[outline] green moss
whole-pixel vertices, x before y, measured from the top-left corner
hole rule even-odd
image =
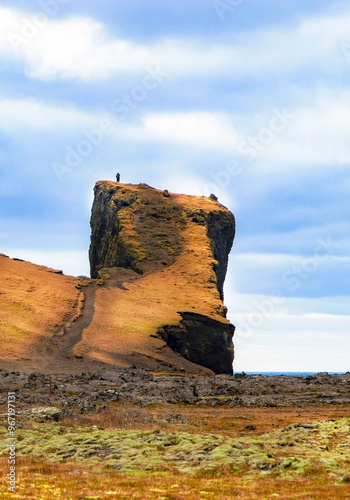
[[[152,472],[175,469],[184,474],[202,474],[209,477],[221,474],[224,467],[229,467],[232,472],[248,478],[272,473],[281,477],[306,476],[323,472],[340,484],[348,473],[348,456],[347,451],[350,446],[350,419],[342,419],[336,422],[324,422],[310,426],[296,425],[260,436],[258,440],[253,437],[245,437],[238,440],[218,435],[206,434],[200,435],[181,432],[176,434],[167,432],[116,430],[92,430],[88,428],[77,428],[63,427],[49,423],[38,425],[20,431],[21,440],[17,441],[17,455],[27,455],[42,458],[49,462],[61,462],[68,461],[92,464],[98,469],[106,468],[138,474],[144,471]],[[7,428],[0,428],[0,455],[7,454],[6,444]],[[327,437],[330,453],[321,445]],[[281,442],[294,443],[293,447],[281,446]]]

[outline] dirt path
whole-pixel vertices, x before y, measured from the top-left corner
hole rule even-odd
[[[81,340],[84,329],[88,327],[93,319],[95,309],[94,305],[95,301],[96,283],[80,287],[85,297],[80,316],[74,321],[73,321],[69,327],[63,326],[63,333],[58,333],[49,338],[44,338],[33,347],[30,354],[33,360],[21,360],[21,365],[24,370],[32,368],[36,370],[46,371],[50,369],[54,370],[56,368],[63,373],[77,367],[70,365],[77,365],[77,359],[73,359],[71,352],[75,345]]]
[[[60,331],[49,338],[42,338],[31,348],[27,358],[23,358],[17,362],[17,366],[19,361],[21,367],[24,371],[33,370],[33,371],[40,370],[44,372],[51,371],[56,371],[60,373],[64,373],[80,371],[83,369],[97,369],[105,364],[98,360],[90,360],[83,358],[78,358],[73,355],[74,346],[82,340],[84,330],[92,323],[95,313],[95,302],[96,292],[98,288],[112,288],[127,289],[123,286],[140,279],[140,275],[131,270],[118,268],[118,270],[112,270],[102,284],[95,281],[85,285],[81,284],[81,290],[84,294],[85,298],[78,318],[73,321],[73,317],[76,315],[78,303],[76,305],[70,318],[66,318],[65,323],[61,326]],[[14,363],[8,362],[5,367],[11,368]]]
[[[69,358],[71,351],[77,343],[81,341],[83,332],[83,330],[89,326],[93,319],[95,307],[94,308],[96,288],[95,283],[81,288],[85,295],[84,305],[80,317],[75,321],[72,324],[69,328],[65,327],[65,332],[61,341],[61,346],[55,355],[55,358]]]
[[[85,297],[81,314],[69,327],[65,326],[63,335],[57,335],[53,337],[51,344],[50,354],[55,360],[66,361],[69,359],[75,359],[72,353],[73,347],[82,340],[83,332],[93,321],[95,310],[95,298],[97,288],[116,288],[125,289],[124,283],[132,282],[140,278],[138,274],[130,270],[123,270],[123,272],[116,272],[111,271],[109,277],[104,284],[97,285],[95,282],[81,287]]]

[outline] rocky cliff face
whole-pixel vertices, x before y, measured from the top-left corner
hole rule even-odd
[[[204,366],[218,373],[232,373],[233,350],[232,337],[235,329],[226,318],[226,309],[223,305],[223,287],[229,255],[235,234],[234,216],[214,199],[201,197],[171,194],[157,190],[143,184],[137,186],[101,181],[95,187],[91,221],[90,265],[92,277],[102,279],[104,284],[96,293],[94,318],[90,326],[84,330],[81,343],[75,350],[76,355],[92,356],[96,359],[123,359],[126,365],[132,359],[167,361],[173,364],[180,363],[180,356],[190,362]]]
[[[90,257],[91,275],[94,279],[99,277],[98,271],[102,268],[121,267],[131,269],[140,274],[159,267],[172,264],[181,251],[181,241],[180,234],[186,223],[183,208],[173,198],[162,196],[162,192],[153,189],[141,184],[137,189],[114,183],[99,182],[95,185],[91,221],[91,236]]]

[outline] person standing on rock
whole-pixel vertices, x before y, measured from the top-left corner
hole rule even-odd
[[[119,184],[120,180],[120,174],[119,171],[116,175],[116,182],[118,182]]]

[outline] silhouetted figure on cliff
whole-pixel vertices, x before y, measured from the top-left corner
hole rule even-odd
[[[118,182],[119,184],[120,180],[120,174],[119,171],[116,175],[116,182]]]

